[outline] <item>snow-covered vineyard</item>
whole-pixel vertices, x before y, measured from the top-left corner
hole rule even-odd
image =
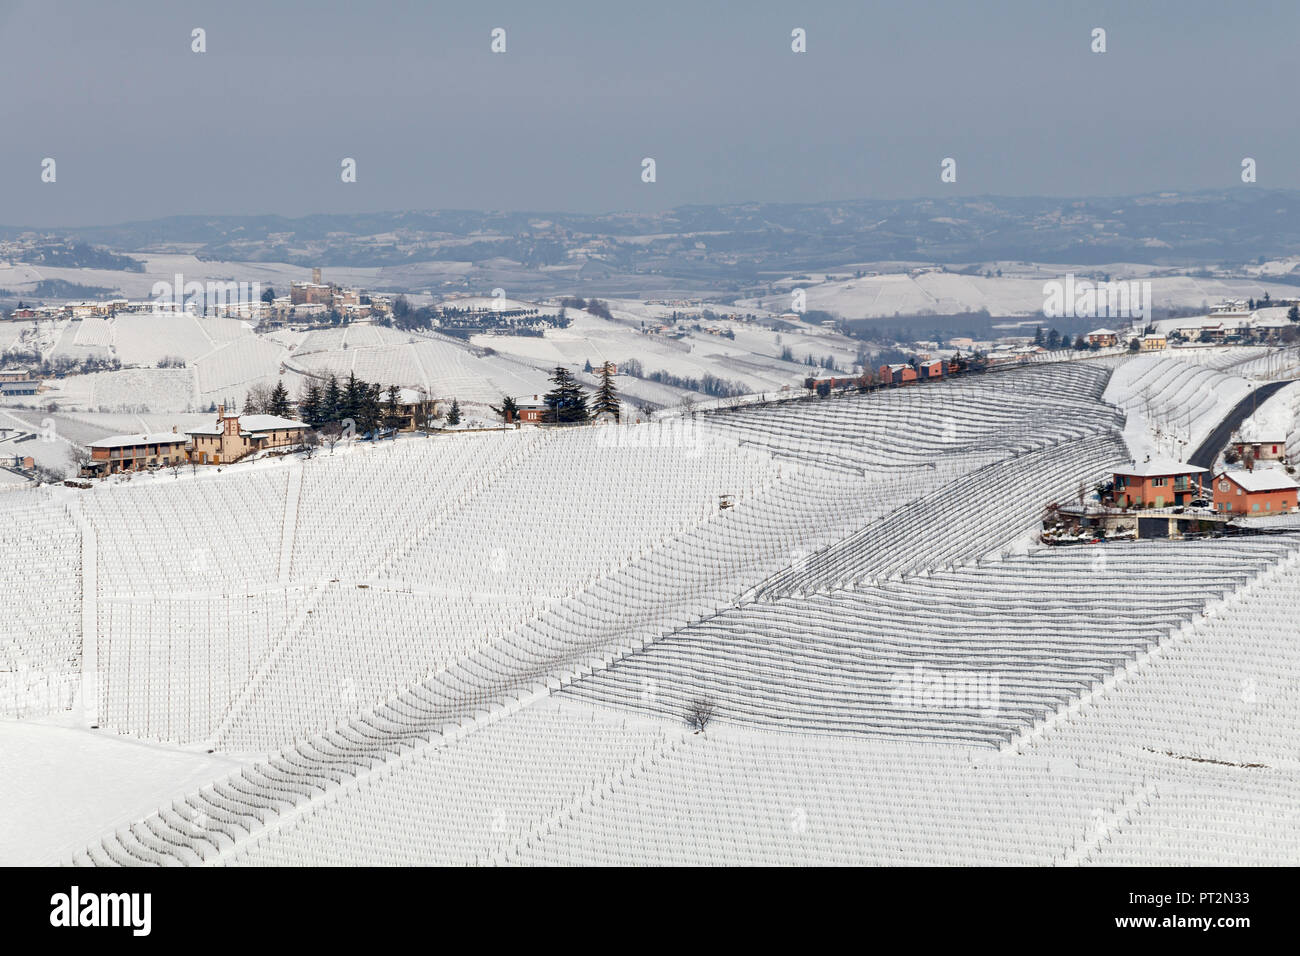
[[[1146,447],[1200,441],[1251,387],[1243,369],[1145,358],[1047,364],[918,387],[669,415],[651,423],[404,437],[224,469],[0,496],[9,611],[0,627],[0,756],[38,769],[18,775],[0,767],[0,862],[107,864],[975,864],[1294,863],[1300,859],[1300,623],[1300,534],[1047,548],[1036,540],[1044,503],[1070,498]],[[49,752],[85,768],[91,785],[38,771]],[[425,370],[442,348],[430,340],[406,351]],[[297,359],[334,369],[332,344]],[[84,345],[99,345],[103,330],[84,327]]]

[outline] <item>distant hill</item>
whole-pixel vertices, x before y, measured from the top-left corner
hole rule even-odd
[[[202,259],[332,266],[377,267],[441,261],[468,262],[497,269],[509,263],[540,280],[546,271],[571,267],[574,279],[594,276],[630,288],[656,285],[737,289],[800,271],[907,261],[955,265],[996,261],[1062,262],[1083,265],[1128,262],[1187,268],[1213,263],[1241,265],[1300,253],[1300,191],[1263,190],[1245,186],[1227,190],[1094,198],[994,197],[899,200],[860,200],[814,204],[759,203],[685,206],[659,213],[574,214],[453,210],[310,216],[182,216],[150,221],[61,230],[76,241],[121,251],[192,252]],[[0,236],[13,236],[24,230],[0,227]]]

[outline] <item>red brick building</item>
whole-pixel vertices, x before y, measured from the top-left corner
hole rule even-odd
[[[516,399],[517,416],[516,420],[521,423],[536,424],[543,422],[546,409],[546,405],[537,394],[530,399]]]

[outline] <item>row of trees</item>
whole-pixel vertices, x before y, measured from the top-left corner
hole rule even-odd
[[[549,377],[553,387],[544,396],[543,422],[551,424],[573,424],[586,423],[603,415],[621,421],[621,403],[614,380],[614,364],[606,362],[599,369],[599,382],[593,395],[589,397],[586,391],[570,371],[562,366],[557,366]],[[513,398],[506,396],[500,406],[490,406],[507,423],[518,420],[518,407]]]

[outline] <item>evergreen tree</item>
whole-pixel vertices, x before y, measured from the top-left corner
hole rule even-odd
[[[502,406],[490,406],[493,412],[500,416],[504,423],[508,424],[517,420],[518,416],[518,408],[517,404],[513,398],[509,396],[503,396]]]
[[[461,424],[460,408],[458,400],[454,399],[446,417],[446,425],[453,426]]]
[[[547,409],[543,418],[550,423],[573,423],[586,422],[590,416],[585,393],[569,371],[562,366],[557,366],[549,379],[555,387],[544,396]]]
[[[321,422],[323,396],[321,387],[313,381],[309,381],[300,396],[298,404],[299,416],[305,423],[316,428]]]
[[[603,413],[610,413],[616,421],[621,421],[621,406],[613,380],[614,372],[612,363],[605,361],[600,370],[600,382],[595,395],[591,415],[596,418]]]
[[[399,424],[401,398],[399,385],[391,384],[387,390],[386,413],[386,424],[393,429],[397,429]]]
[[[351,372],[343,390],[340,412],[340,419],[351,419],[359,426],[359,420],[368,391],[366,383],[357,379],[355,371]]]
[[[342,391],[335,375],[331,374],[325,387],[320,410],[320,422],[326,423],[339,421],[342,417],[343,399]]]
[[[1033,344],[1036,346],[1040,346],[1044,345],[1044,331],[1042,327],[1038,325],[1035,329]]]
[[[584,373],[590,373],[593,371],[593,367],[591,364],[589,359],[586,359],[584,367]]]
[[[364,435],[374,436],[380,428],[382,417],[381,395],[383,391],[378,383],[367,383],[363,381],[358,381],[358,405],[356,414],[354,418],[358,432]]]
[[[290,402],[288,393],[282,380],[278,380],[271,391],[267,406],[267,413],[287,419],[290,411]]]
[[[1300,323],[1300,306],[1292,305],[1288,311],[1287,316],[1289,322],[1296,323]]]

